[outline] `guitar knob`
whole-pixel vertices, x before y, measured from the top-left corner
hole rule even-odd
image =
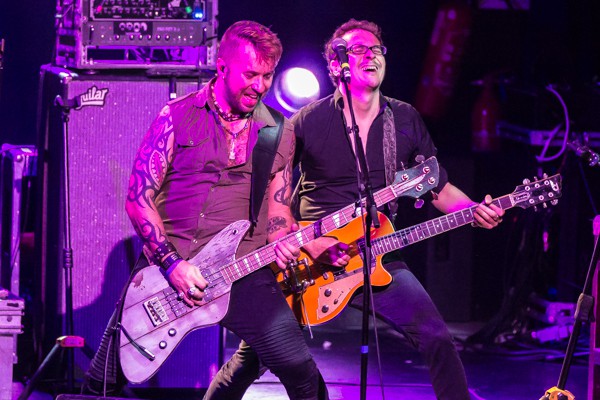
[[[326,289],[324,293],[325,296],[327,297],[331,296],[332,292],[331,289]]]
[[[161,341],[159,344],[159,348],[161,349],[165,349],[167,346],[167,342],[165,341]]]
[[[176,335],[177,332],[176,329],[172,328],[168,330],[168,335],[172,337]]]
[[[326,305],[325,304],[322,308],[322,312],[325,313],[327,313],[329,311],[329,307]]]

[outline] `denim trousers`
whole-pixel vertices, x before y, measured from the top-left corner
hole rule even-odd
[[[385,288],[374,288],[372,301],[377,317],[405,336],[412,347],[418,351],[428,366],[433,389],[438,399],[451,400],[466,400],[470,398],[464,369],[453,340],[440,314],[425,289],[403,262],[395,261],[384,266],[393,275],[393,282]],[[224,365],[210,386],[209,393],[227,391],[229,387],[234,387],[244,392],[260,374],[262,360],[247,342],[242,341],[239,348],[229,361]],[[360,292],[350,303],[353,308],[363,309],[363,296]],[[213,397],[219,399],[228,397]],[[230,397],[236,399],[242,397]]]

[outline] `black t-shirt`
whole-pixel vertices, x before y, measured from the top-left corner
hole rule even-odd
[[[303,108],[290,119],[294,126],[297,142],[294,162],[299,165],[301,175],[298,190],[297,218],[301,220],[316,220],[332,213],[356,201],[358,197],[357,168],[342,111],[343,98],[339,91]],[[410,105],[395,99],[380,96],[381,109],[371,126],[365,146],[368,167],[373,191],[385,188],[385,169],[383,155],[383,133],[384,107],[391,107],[393,111],[396,135],[396,165],[399,170],[403,164],[406,168],[414,166],[416,155],[423,155],[426,159],[437,154],[437,150],[418,112]],[[444,169],[440,167],[439,184],[435,191],[439,192],[447,182],[447,175]]]

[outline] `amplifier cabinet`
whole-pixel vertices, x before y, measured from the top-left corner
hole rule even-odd
[[[39,114],[40,123],[38,173],[41,197],[36,239],[38,244],[38,261],[43,275],[41,291],[44,308],[44,322],[41,334],[45,335],[45,350],[49,349],[57,336],[64,335],[68,285],[65,281],[64,255],[65,239],[65,199],[68,195],[70,202],[68,217],[73,255],[72,260],[73,335],[82,336],[91,350],[97,349],[104,330],[142,248],[141,244],[124,209],[129,178],[135,154],[150,124],[173,93],[180,96],[196,90],[206,83],[194,78],[147,78],[142,76],[80,75],[70,70],[48,66],[41,68]],[[221,363],[221,330],[218,326],[191,332],[158,372],[146,385],[161,387],[206,387]],[[76,351],[76,372],[88,370],[89,358]],[[61,109],[58,103],[73,105],[64,129]],[[67,162],[68,182],[63,181],[65,159]],[[65,151],[63,130],[67,131]]]
[[[218,0],[194,0],[193,8],[189,2],[170,2],[159,0],[130,1],[126,0],[60,0],[57,6],[57,24],[56,47],[56,64],[71,68],[86,69],[141,68],[203,69],[214,68],[216,64]]]

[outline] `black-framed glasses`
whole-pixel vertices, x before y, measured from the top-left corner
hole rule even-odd
[[[382,45],[378,45],[368,46],[360,44],[356,44],[351,46],[347,49],[347,53],[351,53],[356,55],[360,55],[364,54],[368,51],[366,50],[371,50],[372,53],[376,55],[385,55],[387,51],[386,47]]]

